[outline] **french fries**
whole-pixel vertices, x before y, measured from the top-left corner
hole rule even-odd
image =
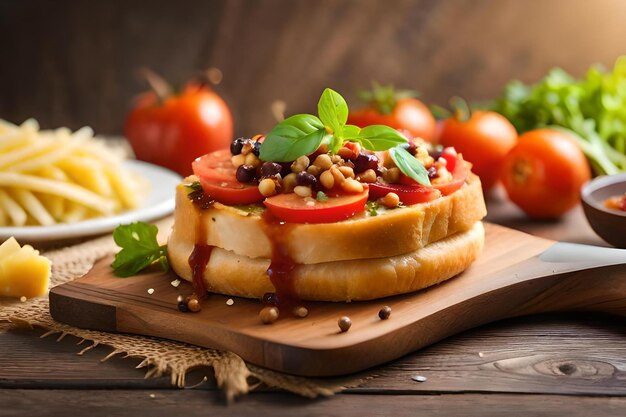
[[[93,137],[92,128],[84,127],[72,133],[68,128],[45,131],[40,130],[37,122],[32,118],[18,126],[0,119],[0,226],[24,226],[37,225],[46,226],[58,223],[73,223],[95,217],[112,215],[138,206],[147,193],[147,182],[136,174],[123,169],[120,165],[124,157]]]

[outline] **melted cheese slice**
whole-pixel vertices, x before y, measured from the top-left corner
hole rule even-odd
[[[0,246],[0,296],[33,298],[44,295],[48,290],[49,280],[51,272],[51,265],[50,260],[43,256],[39,255],[39,252],[29,245],[25,245],[21,247],[15,238],[11,237]]]

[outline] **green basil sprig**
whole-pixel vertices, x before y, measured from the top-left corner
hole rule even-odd
[[[121,225],[116,228],[113,233],[113,238],[116,244],[123,249],[116,254],[114,261],[111,265],[116,275],[120,277],[128,277],[136,274],[153,264],[158,263],[164,271],[168,271],[169,267],[167,256],[167,245],[158,245],[157,238],[158,229],[155,225],[139,222],[129,224]]]
[[[350,141],[360,143],[363,148],[373,151],[383,151],[408,141],[405,137],[394,129],[387,126],[379,125],[369,126],[362,129],[356,126],[346,124],[349,112],[347,104],[342,96],[330,88],[326,88],[323,93],[318,103],[318,117],[307,114],[300,114],[289,117],[276,125],[265,138],[260,150],[260,159],[265,161],[282,162],[292,161],[301,156],[310,154],[317,150],[322,143],[327,143],[330,153],[337,153],[344,143]]]
[[[389,154],[396,165],[400,170],[403,173],[417,182],[423,185],[430,186],[431,184],[428,176],[428,172],[422,163],[401,146],[396,146],[396,147],[389,149]]]

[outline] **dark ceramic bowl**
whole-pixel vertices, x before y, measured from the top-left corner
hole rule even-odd
[[[583,208],[588,221],[594,231],[607,242],[619,248],[626,248],[626,212],[618,210],[609,209],[604,206],[604,201],[611,197],[624,195],[626,192],[626,172],[608,176],[600,176],[588,182],[582,187],[581,196]]]

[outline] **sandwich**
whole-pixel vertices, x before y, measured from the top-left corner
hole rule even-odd
[[[192,282],[196,296],[203,298],[207,292],[262,299],[273,304],[294,306],[305,300],[344,302],[375,299],[419,290],[451,278],[468,268],[481,252],[484,241],[484,230],[481,221],[486,211],[479,178],[471,172],[471,165],[451,148],[443,149],[385,126],[370,126],[362,129],[346,124],[347,106],[339,94],[326,88],[318,105],[319,116],[297,115],[284,120],[266,135],[235,139],[230,148],[199,157],[193,164],[194,173],[177,186],[173,229],[168,242],[168,258],[173,269],[181,277]]]

